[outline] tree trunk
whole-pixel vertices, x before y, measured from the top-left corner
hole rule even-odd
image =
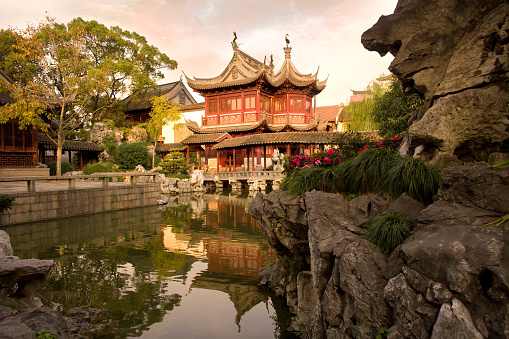
[[[57,176],[61,176],[61,171],[62,153],[62,139],[60,134],[58,135],[57,144],[57,163],[56,174]]]
[[[155,155],[156,149],[157,139],[154,143],[153,153],[152,158],[152,168],[155,168]]]

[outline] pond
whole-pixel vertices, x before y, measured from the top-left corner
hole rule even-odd
[[[156,206],[43,222],[19,225],[2,228],[10,235],[14,253],[21,258],[54,259],[55,263],[45,288],[38,296],[46,306],[54,308],[66,315],[82,314],[86,317],[90,316],[95,325],[92,331],[81,333],[92,338],[168,338],[280,338],[289,321],[288,311],[284,303],[258,286],[257,274],[259,269],[275,260],[275,252],[268,244],[257,223],[247,212],[249,201],[247,194],[238,196],[227,194],[184,195],[173,197],[163,212]],[[97,313],[79,313],[96,309]]]

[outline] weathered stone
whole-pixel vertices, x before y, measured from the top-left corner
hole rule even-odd
[[[15,318],[30,328],[35,332],[39,332],[43,331],[56,334],[59,338],[63,339],[70,338],[68,333],[69,327],[69,320],[65,318],[57,311],[43,307],[28,310],[19,314]]]
[[[509,26],[509,3],[504,0],[481,1],[477,0],[436,0],[426,1],[400,0],[393,15],[382,16],[374,26],[363,34],[361,40],[365,48],[376,51],[383,55],[390,51],[395,57],[389,68],[400,80],[405,92],[418,92],[425,100],[425,108],[410,126],[408,155],[412,154],[415,147],[425,144],[440,152],[461,155],[471,151],[483,151],[486,147],[509,138],[508,102],[509,98],[507,84],[509,65],[509,43],[507,37]]]
[[[349,213],[357,226],[363,226],[370,220],[377,215],[383,212],[387,209],[388,205],[388,200],[381,196],[373,194],[368,194],[357,197],[350,201],[349,206]]]
[[[400,274],[390,280],[384,289],[384,297],[393,309],[393,314],[394,324],[389,330],[389,337],[394,338],[429,338],[428,332],[433,324],[436,314],[438,311],[438,307],[434,308],[429,305],[425,306],[426,302],[422,296],[414,291],[408,283],[404,275]],[[416,312],[419,308],[421,312]]]
[[[36,338],[35,332],[29,327],[21,322],[17,320],[12,318],[8,318],[0,322],[0,337],[7,339],[27,339]]]
[[[495,165],[509,160],[509,153],[505,153],[495,152],[489,155],[488,162],[491,165]]]
[[[10,239],[9,235],[4,231],[0,229],[0,258],[7,256],[12,256],[13,254],[12,245],[11,247]]]
[[[298,309],[297,313],[300,323],[306,325],[310,321],[312,314],[315,309],[317,305],[317,296],[314,290],[313,286],[312,275],[310,271],[301,271],[297,277],[297,293],[298,301],[297,299]]]
[[[432,158],[429,162],[430,164],[435,165],[441,168],[445,168],[459,166],[463,165],[463,161],[459,160],[457,156],[455,155],[444,153],[438,152],[434,154]]]
[[[409,195],[403,192],[396,200],[391,203],[387,209],[387,211],[392,212],[396,212],[403,216],[417,218],[425,207],[425,205],[409,196]]]
[[[451,303],[444,303],[440,309],[440,312],[433,328],[431,339],[439,339],[443,338],[460,339],[466,338],[483,339],[483,335],[478,331],[474,324],[467,308],[457,299],[453,299]]]
[[[475,206],[490,211],[494,211],[501,214],[505,214],[509,213],[509,175],[509,168],[497,169],[491,169],[487,163],[481,162],[458,167],[447,168],[443,170],[442,175],[445,182],[440,189],[437,196],[440,200],[450,202],[459,203],[465,206]]]
[[[148,138],[148,135],[145,129],[141,127],[135,126],[129,131],[127,143],[142,143],[147,142]]]

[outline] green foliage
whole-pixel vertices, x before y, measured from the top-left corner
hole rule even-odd
[[[97,172],[114,172],[116,167],[117,168],[119,167],[112,162],[108,162],[104,163],[102,162],[98,162],[96,163],[90,163],[84,166],[83,168],[83,172],[85,175],[89,175],[93,174]]]
[[[285,177],[280,187],[292,195],[301,195],[308,191],[317,190],[333,193],[342,193],[346,196],[356,196],[370,192],[379,193],[390,193],[394,198],[405,192],[415,199],[425,203],[431,202],[433,196],[438,190],[443,181],[439,167],[429,166],[417,159],[403,157],[385,147],[367,149],[358,155],[336,166],[302,168]]]
[[[50,332],[42,331],[38,331],[40,332],[35,332],[36,338],[37,339],[56,339],[60,338],[55,334]]]
[[[504,233],[509,225],[509,214],[507,214],[494,221],[483,225],[484,226],[492,225],[496,224],[498,226],[504,225],[503,230],[504,228]],[[1,212],[1,208],[0,210]]]
[[[151,112],[149,113],[150,119],[146,125],[146,129],[149,136],[154,142],[154,150],[152,158],[152,164],[155,168],[155,149],[157,141],[157,138],[161,132],[162,128],[166,125],[172,122],[176,122],[181,119],[182,115],[181,110],[177,106],[172,104],[169,98],[162,96],[155,96],[150,99],[152,106]]]
[[[187,164],[187,160],[183,153],[176,149],[171,149],[169,154],[166,155],[163,161],[160,165],[165,173],[172,174],[185,174],[186,172],[191,166]]]
[[[389,254],[398,246],[402,244],[405,239],[410,235],[411,231],[416,224],[416,220],[411,218],[406,218],[395,212],[385,212],[375,217],[369,222],[365,236],[366,239],[376,245],[382,253]]]
[[[390,85],[388,90],[379,96],[374,97],[371,114],[372,120],[378,124],[379,134],[384,137],[389,137],[405,133],[409,129],[408,121],[413,111],[417,110],[423,107],[423,101],[417,94],[405,95],[402,91],[400,84],[396,77],[394,77]]]
[[[357,155],[360,149],[369,144],[373,141],[371,137],[365,133],[363,133],[356,131],[348,131],[343,133],[342,133],[332,142],[337,148],[341,150],[341,154],[344,161]]]
[[[419,159],[396,156],[391,159],[386,172],[386,178],[384,182],[384,191],[390,194],[394,197],[398,196],[402,192],[406,192],[412,197],[422,202],[431,202],[433,195],[437,192],[443,181],[440,168],[436,166],[429,166]]]
[[[0,213],[1,213],[12,208],[15,198],[16,197],[8,195],[2,194],[0,194]]]
[[[70,163],[65,161],[62,161],[61,164],[61,173],[62,175],[67,172],[75,171],[75,170],[74,166]],[[55,176],[57,171],[57,162],[51,162],[47,165],[50,169],[50,176]]]
[[[495,169],[500,168],[504,168],[509,167],[509,159],[504,161],[503,161],[499,163],[492,165],[491,168]]]
[[[344,164],[340,169],[341,173],[340,176],[343,180],[346,192],[355,194],[357,195],[369,192],[380,192],[387,172],[389,163],[396,154],[384,148],[379,148],[377,149],[368,149]]]
[[[107,151],[108,155],[115,159],[117,155],[117,149],[118,147],[115,141],[115,137],[114,136],[110,136],[108,137],[103,137],[102,140],[102,149]]]
[[[387,328],[383,326],[383,327],[380,328],[379,332],[375,337],[375,339],[382,339],[387,338]]]
[[[117,152],[117,162],[120,167],[126,169],[133,169],[140,164],[146,168],[150,167],[151,161],[151,157],[146,147],[138,143],[123,143],[118,147]]]
[[[376,130],[377,126],[373,120],[371,114],[373,107],[374,97],[374,93],[365,97],[363,101],[357,102],[351,102],[345,109],[350,115],[350,123],[349,130],[354,131],[359,131]]]

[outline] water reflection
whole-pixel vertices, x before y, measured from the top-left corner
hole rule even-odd
[[[44,303],[65,312],[83,305],[104,310],[94,317],[94,322],[100,324],[87,336],[116,338],[137,337],[156,338],[160,337],[213,338],[219,337],[266,338],[277,336],[285,310],[275,310],[273,300],[259,288],[256,278],[259,268],[275,259],[275,254],[260,231],[254,219],[247,213],[248,199],[230,195],[172,196],[169,206],[163,212],[151,207],[48,222],[27,224],[4,228],[10,236],[15,254],[21,257],[53,258],[56,262],[46,289],[41,294]]]

